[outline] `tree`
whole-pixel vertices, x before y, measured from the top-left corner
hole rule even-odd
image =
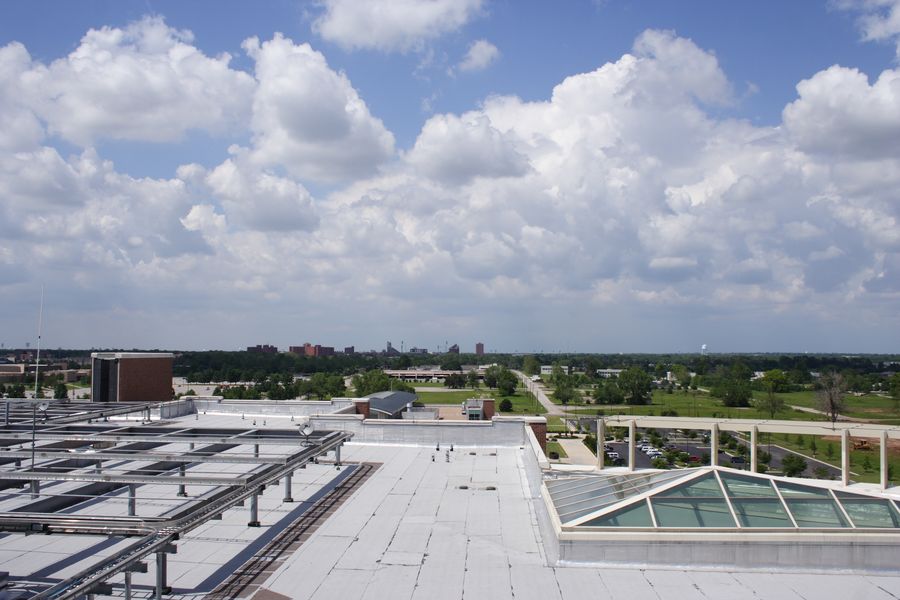
[[[66,399],[68,396],[68,389],[65,384],[61,382],[55,385],[54,392],[54,399]]]
[[[498,373],[497,378],[496,386],[500,394],[504,396],[514,395],[518,384],[518,377],[505,367],[501,367]]]
[[[782,470],[785,476],[792,477],[798,476],[806,470],[807,466],[806,460],[797,455],[789,454],[782,459]]]
[[[639,367],[631,367],[619,374],[618,384],[626,396],[627,400],[630,404],[648,404],[650,401],[650,394],[652,383],[652,377]]]
[[[815,436],[811,436],[810,442],[809,449],[813,457],[815,457],[817,452],[817,445],[816,441]]]
[[[523,362],[522,371],[527,375],[531,376],[540,373],[540,364],[536,358],[532,355],[528,355],[524,357]]]
[[[444,384],[447,388],[456,389],[460,389],[466,386],[466,376],[461,373],[452,373],[445,378]]]
[[[576,388],[570,384],[558,384],[553,393],[554,399],[565,405],[577,399],[578,395]]]
[[[840,373],[832,371],[822,375],[819,383],[818,400],[819,407],[829,418],[834,425],[844,408],[844,395],[847,388],[843,377]]]
[[[497,365],[492,365],[485,370],[483,377],[485,385],[489,388],[496,388],[499,374],[501,371],[501,367]]]
[[[782,397],[777,394],[783,391],[787,384],[787,378],[784,372],[779,369],[774,369],[765,372],[762,378],[761,383],[766,394],[763,398],[756,401],[756,405],[758,409],[769,414],[770,418],[774,418],[775,414],[784,409],[785,403]]]
[[[507,398],[503,398],[499,404],[499,410],[502,412],[510,412],[513,410],[513,406],[511,400]]]
[[[889,387],[895,410],[900,410],[900,371],[892,375],[889,381]]]
[[[601,404],[622,404],[625,400],[624,394],[615,381],[608,381],[604,382],[600,381],[595,388],[592,395],[596,403]]]
[[[480,378],[477,370],[472,370],[467,373],[466,378],[466,384],[468,387],[477,389],[480,385]]]
[[[448,354],[450,353],[444,355],[441,359],[440,363],[440,367],[442,370],[453,371],[461,371],[461,362],[460,357],[456,354]]]
[[[414,392],[414,388],[404,382],[397,380],[393,380],[381,370],[377,369],[373,369],[354,376],[351,381],[355,393],[357,397],[362,397],[375,393],[389,390]]]
[[[690,371],[684,365],[676,364],[672,366],[671,370],[678,384],[684,389],[689,387],[691,378]]]

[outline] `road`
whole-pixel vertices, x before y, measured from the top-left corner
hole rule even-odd
[[[546,394],[542,385],[532,381],[527,375],[514,369],[513,372],[520,380],[527,390],[536,396],[538,400],[546,410],[549,415],[562,416],[566,413],[561,407],[553,403]]]

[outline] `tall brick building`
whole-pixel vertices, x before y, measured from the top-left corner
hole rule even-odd
[[[92,402],[159,402],[171,400],[173,395],[172,389],[173,353],[120,353],[91,353]]]

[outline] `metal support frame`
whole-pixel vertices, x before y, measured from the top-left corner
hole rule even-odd
[[[285,481],[283,503],[290,503],[294,501],[292,494],[292,480],[293,472],[291,471],[287,473],[286,472],[284,480]]]
[[[187,497],[186,486],[183,484],[179,486],[177,496],[182,497]],[[179,476],[184,479],[186,475],[186,468],[183,463],[179,468]]]
[[[260,527],[260,522],[258,519],[258,492],[254,492],[250,498],[250,520],[248,523],[248,527]]]
[[[605,437],[605,419],[599,418],[597,421],[597,435],[596,433],[597,444],[596,448],[597,452],[597,469],[601,471],[604,467],[605,457],[604,447]]]
[[[628,471],[634,471],[635,469],[636,431],[636,422],[632,419],[628,424],[629,431],[628,454]]]
[[[341,450],[342,444],[338,444],[335,448],[335,465],[339,467],[340,465],[341,467]]]
[[[168,593],[168,589],[166,584],[167,576],[167,562],[166,553],[163,551],[156,551],[156,574],[155,597],[157,600],[161,600],[164,594]]]
[[[129,484],[128,487],[129,498],[128,503],[128,516],[136,516],[136,484]]]
[[[880,481],[882,490],[886,490],[889,485],[888,474],[888,446],[889,438],[887,430],[881,433],[880,446]]]
[[[126,571],[124,574],[125,594],[125,600],[132,600],[132,576],[130,571]]]
[[[40,481],[35,479],[30,481],[30,489],[31,499],[37,499],[40,494]]]
[[[751,430],[750,443],[751,446],[750,451],[750,471],[754,473],[758,472],[758,427],[754,426]]]

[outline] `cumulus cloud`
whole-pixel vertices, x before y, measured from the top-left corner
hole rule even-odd
[[[475,177],[501,177],[522,175],[528,170],[528,159],[516,150],[514,141],[491,126],[490,119],[483,115],[469,114],[461,118],[453,115],[440,115],[433,117],[426,122],[412,150],[407,157],[408,161],[428,177],[451,183],[464,183]]]
[[[191,45],[192,34],[169,27],[160,18],[148,17],[122,28],[106,27],[88,32],[73,52],[47,66],[36,64],[27,75],[25,92],[50,131],[74,143],[86,146],[101,138],[163,142],[176,140],[192,129],[221,133],[237,126],[248,118],[254,83],[250,75],[229,68],[230,56],[208,57]]]
[[[808,152],[863,157],[895,156],[900,148],[900,70],[885,70],[872,85],[865,74],[856,69],[832,66],[797,84],[798,98],[784,109],[784,122],[800,148]]]
[[[394,138],[379,119],[372,116],[366,105],[345,75],[329,68],[324,56],[306,44],[296,44],[277,33],[272,40],[261,43],[255,38],[245,41],[244,48],[254,60],[258,88],[254,97],[251,126],[254,133],[253,159],[264,165],[282,165],[295,176],[326,181],[357,177],[373,173],[376,167],[391,157],[394,151]]]
[[[815,326],[854,314],[853,329],[868,317],[881,330],[895,321],[900,288],[900,151],[876,129],[896,129],[892,70],[870,83],[863,74],[835,66],[802,81],[781,126],[763,127],[721,116],[716,107],[733,102],[732,86],[713,53],[669,31],[647,31],[618,59],[563,79],[541,101],[494,95],[466,113],[435,115],[424,123],[411,149],[395,153],[393,136],[369,110],[346,76],[330,68],[320,52],[282,37],[244,44],[255,65],[249,140],[216,166],[183,165],[171,179],[129,177],[90,148],[70,157],[42,144],[42,121],[35,119],[0,141],[0,299],[9,302],[31,277],[55,275],[91,310],[173,305],[183,313],[160,320],[188,330],[222,322],[222,345],[235,335],[258,336],[259,325],[271,322],[341,323],[351,344],[375,320],[393,328],[420,322],[422,335],[496,327],[497,336],[539,313],[548,319],[528,329],[536,345],[563,325],[582,348],[594,347],[598,336],[634,337],[635,322],[666,318],[675,340],[702,318],[742,320],[748,331],[760,330],[758,317]],[[0,123],[32,113],[18,94],[26,74],[40,70],[22,46],[10,45],[0,51]],[[316,200],[308,190],[306,180],[341,181]]]
[[[857,21],[865,40],[880,41],[891,40],[897,42],[897,54],[900,59],[900,43],[897,39],[900,34],[900,0],[836,0],[835,5],[842,9],[857,12],[859,16]]]
[[[499,49],[494,45],[488,41],[482,39],[472,43],[469,48],[465,56],[459,64],[457,68],[461,71],[468,72],[484,70],[496,61],[500,55]]]
[[[371,0],[364,2],[353,0],[322,0],[323,12],[313,22],[313,30],[324,39],[336,43],[347,50],[370,49],[385,51],[406,51],[419,47],[425,42],[462,27],[480,12],[483,0]]]

